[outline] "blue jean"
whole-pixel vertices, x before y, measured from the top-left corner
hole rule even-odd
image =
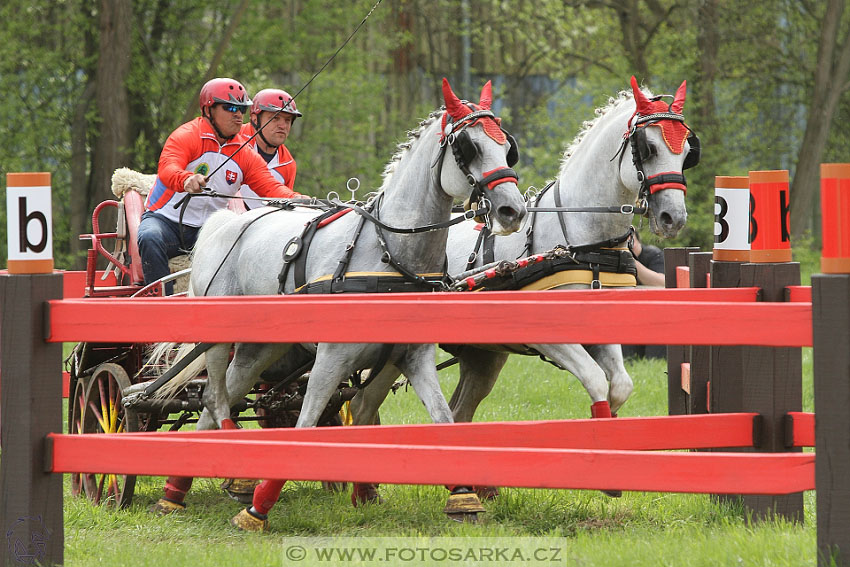
[[[146,285],[170,274],[168,263],[169,259],[188,252],[195,244],[200,228],[183,225],[181,242],[181,226],[177,223],[170,220],[154,212],[146,211],[142,216],[138,232],[138,243],[144,277],[144,281]],[[173,292],[173,282],[168,282],[166,286],[166,294],[170,296]]]

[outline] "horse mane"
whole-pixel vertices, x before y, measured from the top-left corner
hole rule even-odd
[[[629,90],[623,90],[618,93],[616,97],[609,97],[606,105],[598,108],[594,112],[595,116],[592,120],[584,121],[580,130],[571,143],[566,148],[562,158],[559,170],[559,176],[568,161],[590,130],[605,117],[610,113],[618,109],[624,104],[633,100],[635,95]],[[644,88],[642,91],[649,97],[654,96],[649,90]]]
[[[425,130],[432,125],[434,121],[442,117],[445,106],[433,111],[424,119],[419,124],[418,128],[408,131],[406,140],[398,144],[396,151],[382,173],[383,179],[380,191],[383,191],[387,186],[399,163],[403,157],[417,141]]]

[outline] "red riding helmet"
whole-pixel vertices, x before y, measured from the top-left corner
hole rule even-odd
[[[297,109],[295,102],[287,92],[279,89],[264,89],[255,94],[251,111],[251,115],[258,115],[262,111],[267,111],[274,112],[281,111],[293,115],[293,119],[303,115]]]
[[[202,114],[215,103],[228,103],[246,106],[250,106],[252,102],[248,96],[246,90],[240,82],[230,78],[216,78],[205,83],[200,92],[199,103]]]

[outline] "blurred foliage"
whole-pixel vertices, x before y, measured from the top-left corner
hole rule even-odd
[[[688,171],[689,224],[677,239],[661,243],[646,234],[653,244],[712,247],[714,175],[739,175],[756,169],[791,169],[800,158],[825,3],[803,0],[766,0],[762,2],[663,0],[612,3],[584,0],[383,0],[357,35],[301,93],[302,88],[340,46],[374,4],[376,0],[247,0],[213,3],[196,0],[134,0],[133,6],[131,70],[127,83],[131,137],[128,167],[153,173],[163,142],[189,110],[196,111],[197,93],[207,73],[238,78],[252,92],[274,86],[298,95],[297,103],[304,116],[295,122],[288,145],[299,163],[296,190],[321,197],[333,190],[344,195],[346,179],[357,177],[362,184],[360,195],[380,185],[383,167],[409,129],[441,103],[439,80],[446,75],[460,95],[474,100],[485,80],[494,80],[495,108],[520,143],[522,186],[541,186],[555,175],[564,149],[597,108],[627,86],[631,74],[656,93],[671,93],[687,78],[690,91],[684,114],[704,143],[701,167]],[[95,142],[104,127],[96,104],[79,104],[95,97],[101,4],[76,0],[34,0],[0,3],[0,39],[7,54],[0,62],[0,77],[7,104],[0,106],[0,118],[8,133],[2,140],[0,172],[45,170],[53,173],[54,255],[59,267],[70,265],[70,200],[85,200],[89,212],[102,197],[85,187],[71,187],[71,164],[90,170]],[[709,85],[702,70],[708,55],[700,50],[698,36],[706,29],[700,13],[708,4],[717,10],[716,74]],[[823,161],[848,161],[850,132],[833,127]],[[209,68],[232,19],[240,18],[217,66]],[[833,124],[850,120],[850,98],[843,94]],[[74,155],[73,136],[83,137],[83,152]],[[809,240],[794,245],[818,247],[817,230]],[[845,37],[850,17],[845,13],[839,29]]]

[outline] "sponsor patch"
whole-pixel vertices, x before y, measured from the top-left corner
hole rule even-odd
[[[205,163],[200,163],[196,168],[194,172],[194,173],[199,174],[206,176],[208,174],[209,170],[209,166],[208,164],[204,162]]]

